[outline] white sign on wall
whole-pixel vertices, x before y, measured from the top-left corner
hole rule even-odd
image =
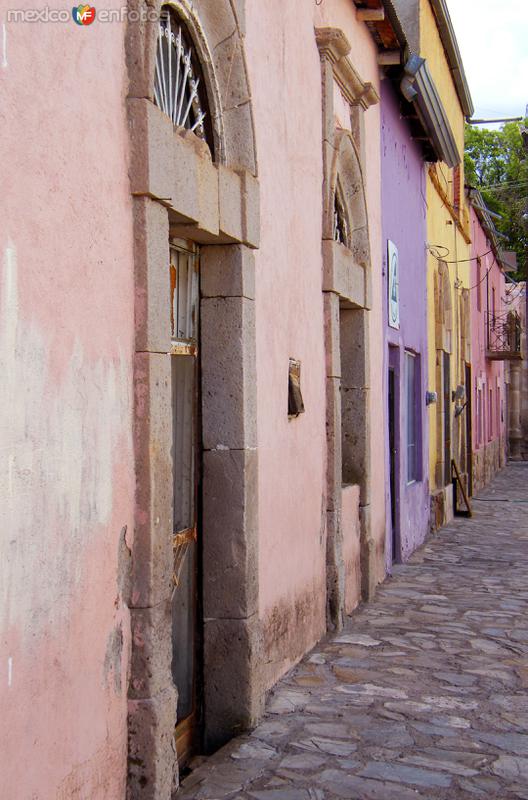
[[[399,303],[399,277],[398,254],[398,250],[396,246],[392,241],[387,240],[388,270],[388,324],[392,327],[398,330],[400,326]]]

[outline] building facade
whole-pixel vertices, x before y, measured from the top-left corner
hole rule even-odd
[[[426,212],[424,155],[421,143],[412,139],[409,122],[402,116],[401,97],[388,77],[382,83],[381,101],[382,193],[385,356],[385,388],[387,423],[385,439],[387,484],[388,491],[386,495],[387,521],[386,555],[388,564],[405,560],[424,539],[429,527],[429,499],[428,422],[425,402],[427,387],[427,349]]]
[[[12,197],[3,220],[3,356],[5,405],[15,413],[4,431],[7,528],[12,532],[6,555],[2,628],[9,681],[2,691],[6,757],[12,765],[3,787],[7,797],[168,798],[178,785],[178,770],[193,752],[213,749],[260,717],[267,689],[329,629],[338,629],[361,598],[368,598],[385,575],[385,448],[379,421],[384,419],[379,75],[377,43],[353,2],[247,4],[239,0],[176,0],[170,4],[130,2],[127,20],[104,21],[102,10],[90,26],[7,21],[3,67],[11,152],[26,154],[3,163],[0,174]],[[34,101],[25,79],[30,51],[44,105]],[[78,96],[78,74],[90,74],[89,90]],[[62,146],[43,153],[59,129]]]
[[[7,684],[2,685],[2,751],[10,767],[2,785],[6,798],[168,800],[178,788],[180,770],[195,752],[210,752],[259,720],[269,688],[329,630],[339,630],[356,605],[370,598],[393,560],[404,560],[426,536],[431,490],[435,525],[452,512],[450,473],[452,457],[468,472],[467,432],[455,411],[471,381],[469,223],[462,187],[463,117],[470,112],[470,98],[451,72],[460,65],[442,1],[399,3],[343,0],[319,2],[220,0],[130,0],[123,18],[98,9],[94,17],[30,23],[21,11],[6,19],[2,37],[3,125],[11,158],[1,162],[0,175],[9,197],[0,228],[2,252],[0,351],[4,373],[1,478],[4,514],[2,624]],[[427,392],[439,402],[426,408]],[[80,95],[79,75],[89,76]]]
[[[518,321],[518,330],[520,327],[520,357],[507,362],[506,367],[507,412],[508,418],[507,451],[509,458],[515,461],[528,461],[528,354],[527,331],[527,309],[528,305],[526,287],[526,281],[517,283],[512,283],[506,286],[506,306]]]
[[[430,166],[427,172],[428,312],[428,389],[437,400],[429,406],[429,470],[431,490],[430,526],[433,530],[446,523],[453,515],[453,460],[466,483],[471,448],[468,444],[468,429],[464,415],[455,415],[455,402],[464,398],[471,383],[471,360],[469,303],[470,243],[469,215],[464,193],[463,159],[464,145],[464,122],[473,110],[461,60],[445,0],[399,0],[396,6],[409,31],[411,47],[425,58],[439,98],[445,110],[441,131],[444,147],[443,159]]]
[[[506,461],[507,402],[505,379],[505,366],[508,361],[517,359],[520,354],[520,327],[510,306],[504,269],[493,222],[480,193],[470,190],[471,206],[471,231],[473,258],[471,262],[471,327],[473,383],[468,401],[468,415],[471,419],[472,437],[472,455],[469,476],[469,487],[471,494],[486,485]]]

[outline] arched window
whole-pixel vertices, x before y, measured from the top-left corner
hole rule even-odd
[[[172,9],[166,6],[161,11],[157,46],[154,87],[155,103],[172,121],[174,125],[184,127],[206,141],[212,151],[212,133],[210,116],[207,101],[207,94],[202,72],[195,48],[183,24],[176,16]]]

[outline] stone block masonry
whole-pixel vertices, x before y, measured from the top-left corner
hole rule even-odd
[[[379,590],[375,600],[355,614],[346,629],[322,643],[272,691],[263,722],[251,733],[237,738],[205,762],[201,759],[181,787],[181,800],[228,800],[320,800],[331,797],[377,800],[472,800],[476,797],[511,799],[525,797],[528,778],[528,702],[526,698],[528,638],[525,621],[528,608],[528,505],[526,501],[527,465],[509,465],[475,501],[474,519],[458,519],[428,540]]]

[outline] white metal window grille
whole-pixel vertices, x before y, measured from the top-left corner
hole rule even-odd
[[[176,18],[171,10],[164,8],[161,13],[159,27],[156,58],[154,90],[155,103],[172,120],[173,124],[190,130],[210,144],[207,127],[208,117],[205,88],[195,50],[181,23]]]

